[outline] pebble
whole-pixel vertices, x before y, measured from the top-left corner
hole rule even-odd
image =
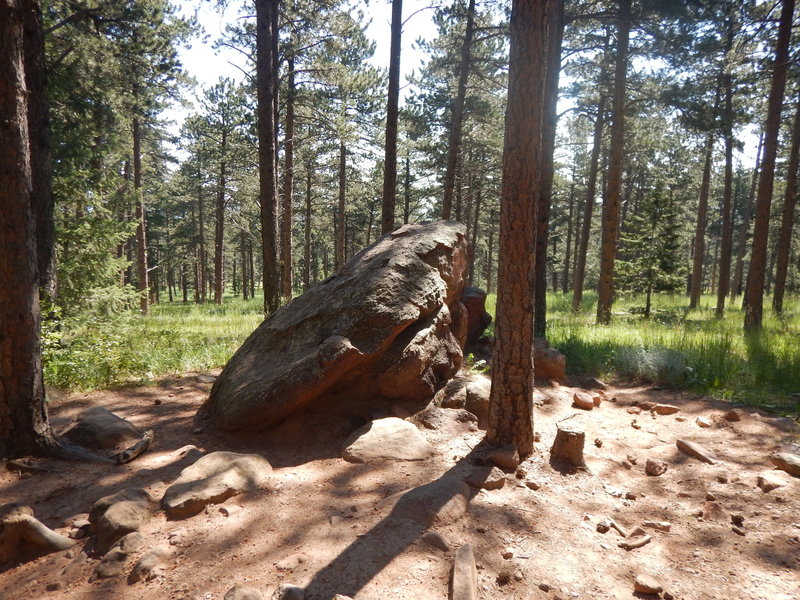
[[[663,586],[658,581],[648,574],[640,574],[636,576],[633,587],[635,592],[646,594],[660,594],[663,590]]]
[[[641,429],[641,424],[640,426],[635,418],[631,423],[631,426],[635,429]]]
[[[695,422],[699,427],[704,428],[708,428],[712,427],[713,423],[712,422],[709,418],[705,417],[698,417]]]
[[[539,482],[532,480],[527,480],[526,482],[525,480],[525,485],[530,489],[535,491],[540,489],[541,485]]]
[[[735,525],[733,526],[732,527],[732,531],[741,536],[745,536],[745,530],[741,527]]]
[[[644,527],[652,528],[664,532],[669,532],[671,528],[671,523],[666,521],[659,522],[655,521],[645,521],[643,524]]]
[[[741,412],[735,409],[731,409],[723,415],[724,419],[730,422],[739,422],[742,418]]]
[[[648,457],[645,467],[645,471],[648,476],[659,476],[665,473],[668,467],[667,463],[664,461],[656,459],[649,459]]]
[[[661,415],[669,415],[674,414],[680,411],[679,407],[673,405],[667,404],[656,404],[651,410],[655,413]]]
[[[589,394],[585,392],[578,391],[573,394],[573,406],[585,410],[591,410],[595,407],[595,403],[593,397]]]
[[[512,548],[508,547],[507,546],[502,553],[502,557],[507,560],[512,559],[514,555],[514,551]]]
[[[742,527],[744,523],[744,516],[741,514],[735,513],[730,515],[732,524],[737,526]]]
[[[601,448],[603,445],[603,441],[600,439],[598,438],[594,440],[594,444],[597,448]]]

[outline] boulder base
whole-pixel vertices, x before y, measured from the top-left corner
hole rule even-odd
[[[264,429],[276,425],[292,413],[341,391],[346,397],[380,397],[425,403],[460,369],[466,332],[466,311],[460,300],[467,260],[467,245],[464,226],[453,221],[428,224],[412,224],[401,227],[355,255],[337,274],[316,285],[266,319],[233,356],[216,381],[205,408],[216,423],[226,430]]]

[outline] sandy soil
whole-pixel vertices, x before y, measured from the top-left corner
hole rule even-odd
[[[88,582],[99,557],[81,552],[85,539],[74,549],[47,556],[0,572],[0,598],[5,600],[51,598],[58,600],[219,599],[236,583],[257,587],[268,597],[281,582],[305,586],[308,598],[329,600],[336,592],[360,600],[446,598],[455,549],[468,542],[475,547],[481,599],[603,599],[648,598],[632,590],[637,573],[654,576],[674,598],[693,599],[800,599],[800,479],[766,494],[756,486],[757,473],[770,468],[769,455],[779,449],[798,452],[800,437],[791,421],[743,407],[741,422],[730,423],[721,417],[731,406],[710,399],[645,387],[609,389],[602,405],[588,413],[573,408],[564,389],[545,388],[549,401],[536,410],[537,451],[500,490],[476,492],[466,517],[438,530],[452,546],[446,552],[422,542],[419,528],[387,519],[378,502],[399,491],[472,467],[482,431],[422,431],[437,448],[437,456],[426,461],[352,464],[339,459],[340,444],[359,422],[324,414],[287,423],[272,432],[249,436],[222,434],[195,420],[195,413],[208,394],[212,377],[200,375],[165,381],[158,386],[66,396],[51,402],[51,418],[59,431],[87,406],[102,405],[156,435],[151,450],[124,466],[53,462],[36,463],[53,472],[0,471],[0,503],[23,500],[47,526],[66,534],[75,520],[84,517],[95,500],[126,487],[145,487],[157,499],[187,464],[184,447],[191,444],[205,451],[228,450],[263,454],[275,468],[269,489],[232,498],[190,519],[169,522],[161,512],[142,528],[150,547],[167,543],[173,552],[161,577],[129,586],[125,578]],[[548,463],[556,422],[572,414],[586,431],[588,472],[562,473]],[[669,521],[670,531],[647,530],[653,541],[629,552],[616,545],[623,539],[615,530],[600,534],[596,525],[608,517],[630,530],[646,521]],[[722,459],[715,466],[681,455],[674,444],[679,437],[705,444]],[[682,411],[669,417],[629,412],[635,404],[646,401],[675,403]],[[664,459],[670,468],[658,478],[644,474],[646,458]],[[297,552],[308,557],[293,570],[278,570],[275,563]],[[744,536],[732,531],[731,514],[743,516]],[[695,421],[703,415],[714,425],[703,429]]]

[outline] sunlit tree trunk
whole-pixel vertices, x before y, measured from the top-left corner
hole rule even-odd
[[[284,181],[281,232],[281,261],[282,271],[281,275],[282,295],[285,301],[291,300],[292,295],[293,281],[292,232],[293,206],[292,202],[294,177],[294,137],[295,67],[294,58],[290,56],[287,60],[288,73],[287,77],[286,118],[284,152]]]
[[[345,263],[346,221],[346,147],[342,140],[339,147],[338,188],[338,206],[336,216],[336,244],[335,267],[338,271]]]
[[[731,302],[735,301],[738,295],[742,292],[742,288],[744,271],[744,260],[747,248],[747,243],[752,216],[752,211],[760,167],[764,136],[762,132],[759,139],[749,194],[745,200],[743,212],[743,222],[740,229],[737,247],[737,253],[733,283],[731,287]]]
[[[711,131],[707,136],[704,149],[704,163],[699,194],[693,249],[693,264],[690,282],[690,299],[689,308],[694,309],[698,307],[702,288],[702,280],[705,251],[705,239],[707,222],[708,204],[715,132]]]
[[[214,300],[215,304],[222,304],[224,289],[224,224],[227,182],[227,164],[224,158],[226,153],[227,141],[227,131],[223,129],[221,139],[220,150],[223,158],[220,162],[219,169],[219,177],[217,193],[215,219],[215,242],[214,271],[215,275]]]
[[[724,315],[725,301],[729,291],[733,234],[732,198],[733,194],[733,99],[732,78],[729,65],[726,65],[726,69],[722,79],[722,84],[725,95],[723,117],[723,131],[725,146],[724,189],[721,209],[722,223],[722,231],[719,268],[719,278],[715,316],[721,319]],[[727,55],[732,50],[733,40],[733,25],[729,21],[727,36]]]
[[[397,172],[397,147],[399,103],[400,56],[401,48],[402,18],[402,0],[392,0],[391,42],[390,47],[389,81],[387,97],[387,113],[385,151],[383,193],[381,227],[382,235],[391,232],[395,227],[395,215]]]

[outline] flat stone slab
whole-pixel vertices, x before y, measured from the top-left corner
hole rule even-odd
[[[779,469],[786,472],[795,477],[800,477],[800,456],[786,452],[781,452],[773,455],[770,460],[773,465]]]
[[[254,454],[240,454],[232,452],[219,451],[204,456],[182,471],[180,476],[165,492],[161,502],[162,507],[169,518],[185,518],[199,513],[206,505],[220,503],[233,496],[263,487],[272,471],[271,465],[264,457]]]
[[[142,438],[143,433],[128,421],[116,415],[103,407],[95,406],[86,410],[77,418],[75,422],[61,434],[74,443],[83,447],[97,450],[108,449],[138,441]]]
[[[690,456],[708,464],[715,464],[719,460],[713,452],[701,444],[687,440],[681,439],[677,439],[676,444],[677,448],[682,452]]]
[[[342,457],[349,462],[363,463],[378,460],[394,460],[409,461],[422,460],[432,455],[434,451],[433,447],[413,424],[395,417],[374,420],[353,433],[343,444]]]
[[[380,506],[385,507],[391,507],[391,517],[410,520],[425,526],[438,525],[448,525],[458,520],[467,513],[471,496],[470,488],[463,480],[451,477],[440,479],[393,495],[381,501]]]
[[[787,474],[779,470],[767,470],[758,474],[757,479],[757,486],[765,493],[767,493],[774,490],[791,484],[791,481]]]
[[[478,590],[477,569],[473,549],[471,544],[465,544],[458,549],[455,556],[452,576],[450,600],[478,600]]]

